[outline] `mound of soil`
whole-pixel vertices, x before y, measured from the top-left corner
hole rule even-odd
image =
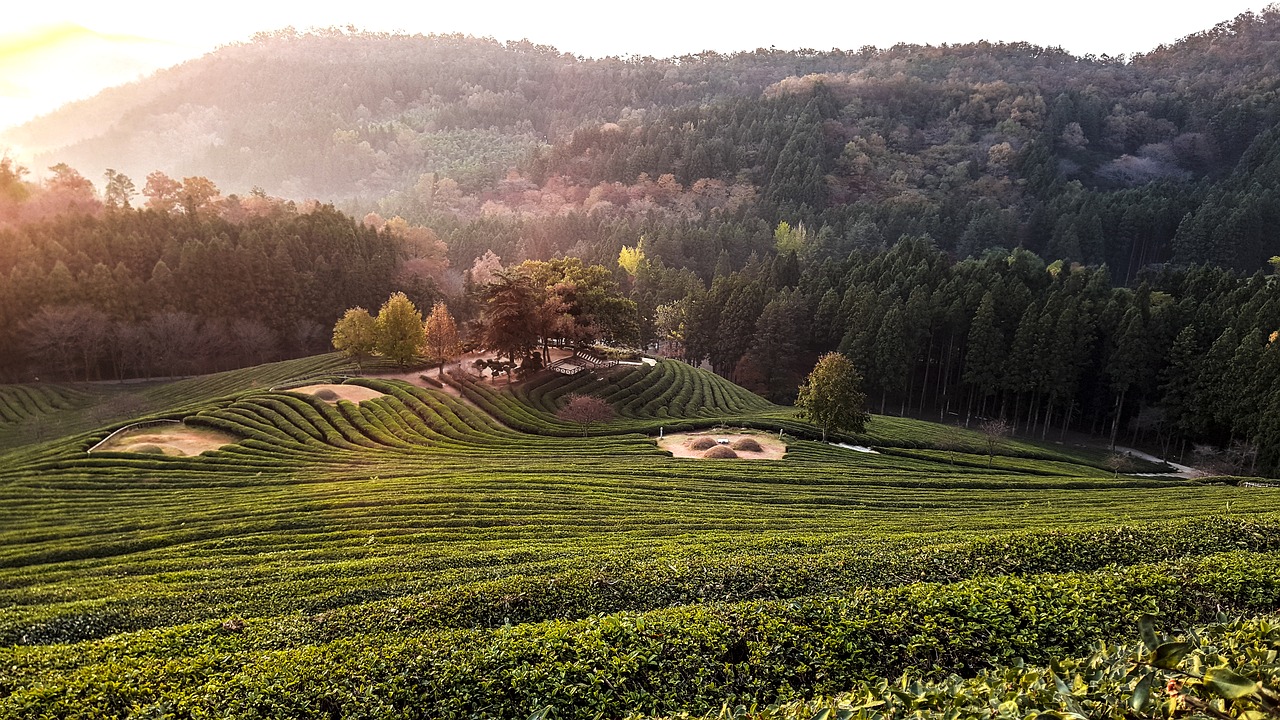
[[[369,388],[357,385],[331,384],[319,384],[289,389],[290,392],[309,394],[319,399],[332,404],[340,400],[347,400],[355,403],[383,396],[386,394]]]
[[[184,456],[193,456],[237,442],[239,438],[229,434],[203,428],[193,428],[180,423],[141,427],[121,433],[102,445],[97,450],[135,453],[153,455]]]
[[[670,453],[677,458],[690,458],[701,459],[709,456],[703,452],[717,447],[732,452],[740,459],[757,460],[781,460],[786,452],[785,442],[776,435],[756,430],[725,428],[721,427],[713,430],[705,430],[692,433],[673,433],[656,439],[659,448]],[[722,445],[718,440],[726,440]]]
[[[712,459],[733,459],[739,457],[737,453],[728,446],[716,445],[705,452],[701,457]]]

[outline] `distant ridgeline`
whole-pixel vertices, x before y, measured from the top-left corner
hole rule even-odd
[[[451,259],[457,266],[490,248],[504,258],[566,253],[597,261],[645,232],[651,255],[708,276],[722,255],[734,268],[773,245],[768,233],[779,220],[805,224],[823,250],[842,258],[850,249],[891,243],[904,234],[929,234],[941,248],[962,258],[992,247],[1024,247],[1046,258],[1106,265],[1125,283],[1150,263],[1207,261],[1252,273],[1277,251],[1270,229],[1280,217],[1275,57],[1280,11],[1271,6],[1133,58],[1075,57],[1059,49],[985,42],[939,47],[900,45],[885,50],[710,53],[674,58],[582,59],[546,46],[451,36],[414,36],[332,31],[267,34],[67,107],[0,137],[0,142],[36,152],[33,168],[64,162],[93,178],[111,167],[137,179],[158,168],[175,177],[201,176],[239,192],[254,186],[284,197],[331,199],[358,216],[372,210],[447,231]],[[613,237],[612,249],[593,258],[587,246]]]

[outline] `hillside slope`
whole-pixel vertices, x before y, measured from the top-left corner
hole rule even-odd
[[[152,415],[228,432],[236,441],[200,455],[171,457],[142,452],[88,452],[113,426],[25,447],[0,459],[0,717],[122,718],[141,711],[185,716],[358,718],[372,716],[525,718],[532,708],[554,707],[558,718],[713,712],[722,705],[801,700],[849,690],[859,681],[973,672],[1020,657],[1034,663],[1086,652],[1097,640],[1129,639],[1137,615],[1155,611],[1169,624],[1206,622],[1224,609],[1246,618],[1280,610],[1280,495],[1265,489],[1119,476],[1076,464],[998,457],[994,468],[936,455],[873,455],[794,438],[780,461],[670,458],[635,429],[664,419],[635,399],[695,386],[734,396],[729,405],[705,404],[685,422],[715,424],[747,409],[776,420],[785,411],[678,362],[626,370],[615,378],[542,378],[516,390],[488,390],[457,381],[470,401],[396,380],[351,379],[327,356],[146,388],[147,397],[170,406]],[[589,438],[562,435],[549,409],[570,390],[602,392],[612,384],[615,405],[633,411]],[[92,400],[65,391],[68,403]]]

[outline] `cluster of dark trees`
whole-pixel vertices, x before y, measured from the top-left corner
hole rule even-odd
[[[850,357],[863,375],[872,406],[878,410],[964,421],[1001,416],[1022,434],[1059,438],[1070,428],[1117,440],[1154,445],[1180,456],[1206,444],[1226,453],[1236,472],[1280,467],[1280,276],[1260,272],[1246,277],[1213,266],[1169,267],[1143,275],[1137,286],[1115,286],[1107,268],[1045,262],[1027,250],[990,251],[981,258],[955,262],[926,238],[905,237],[885,252],[853,254],[844,259],[809,263],[787,256],[755,261],[678,301],[677,321],[667,326],[660,317],[655,332],[681,338],[678,352],[693,363],[708,359],[716,370],[781,402],[793,396],[797,382],[820,354],[834,349]]]
[[[401,271],[407,261],[403,239],[390,231],[377,230],[323,205],[303,210],[281,204],[272,214],[230,220],[216,215],[119,208],[90,213],[69,211],[46,220],[0,228],[0,377],[10,380],[61,379],[87,380],[163,376],[212,371],[327,350],[333,320],[348,306],[374,304],[396,289],[411,291],[427,306],[435,295],[434,283],[414,282]]]

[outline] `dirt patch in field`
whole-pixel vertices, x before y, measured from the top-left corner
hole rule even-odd
[[[237,442],[239,438],[229,434],[202,428],[194,428],[178,423],[167,425],[143,427],[121,433],[100,446],[95,450],[171,456],[193,456]]]
[[[340,400],[345,400],[356,403],[366,400],[386,396],[384,393],[365,387],[357,385],[335,384],[319,384],[289,389],[290,392],[309,394],[328,403],[333,404]]]
[[[708,450],[706,443],[708,439],[714,444],[710,447],[723,447],[732,449],[739,459],[756,459],[779,460],[785,455],[786,445],[777,436],[767,433],[739,430],[724,430],[669,434],[657,440],[658,448],[672,453],[675,457],[704,459]],[[752,441],[760,446],[760,450],[752,450]]]

